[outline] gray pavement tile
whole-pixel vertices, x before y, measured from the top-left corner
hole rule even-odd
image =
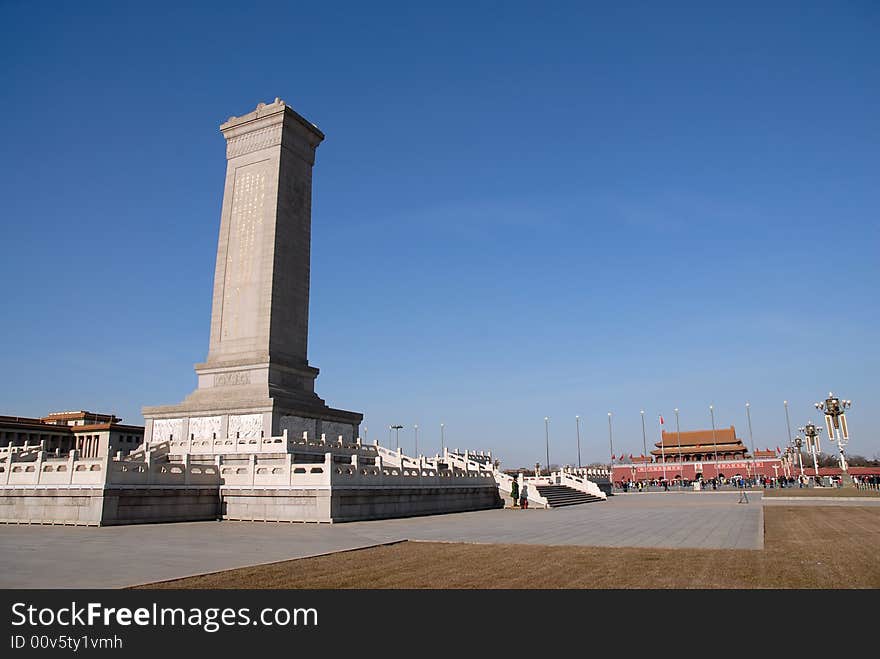
[[[95,528],[38,526],[0,526],[0,588],[104,587],[111,588],[364,547],[404,539],[424,541],[625,547],[684,547],[760,549],[763,545],[763,519],[761,503],[737,504],[738,493],[669,493],[634,494],[611,497],[608,501],[549,510],[493,510],[422,517],[326,525],[231,522],[202,522]]]

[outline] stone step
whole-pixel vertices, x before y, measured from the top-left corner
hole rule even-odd
[[[602,499],[593,495],[576,490],[567,486],[559,485],[549,485],[547,486],[537,486],[537,490],[542,497],[546,498],[550,507],[559,507],[589,503],[598,501],[602,501]]]

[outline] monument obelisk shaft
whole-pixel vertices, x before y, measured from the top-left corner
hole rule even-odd
[[[219,128],[227,141],[227,166],[215,271],[209,348],[206,362],[196,365],[199,386],[181,405],[144,408],[148,439],[161,442],[176,434],[195,439],[194,427],[202,434],[211,433],[212,438],[260,434],[266,437],[279,434],[285,428],[296,434],[306,431],[315,436],[355,438],[362,415],[330,408],[313,391],[318,369],[309,365],[307,356],[309,303],[312,171],[316,148],[324,138],[323,133],[279,99],[242,116],[232,117]]]

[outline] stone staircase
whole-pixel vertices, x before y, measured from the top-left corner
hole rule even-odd
[[[603,499],[567,486],[561,485],[539,485],[537,488],[539,494],[547,499],[548,503],[551,508],[582,504],[603,501]]]

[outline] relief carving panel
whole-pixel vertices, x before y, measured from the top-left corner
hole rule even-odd
[[[221,416],[213,416],[211,417],[196,417],[190,418],[189,427],[189,432],[193,439],[211,439],[214,437],[220,437],[221,427]]]
[[[228,433],[228,437],[244,439],[261,438],[263,429],[263,414],[251,414],[249,415],[230,415],[229,420]]]
[[[176,419],[154,419],[151,442],[160,442],[169,440],[171,438],[178,440],[184,439],[183,434],[183,419],[178,418]]]

